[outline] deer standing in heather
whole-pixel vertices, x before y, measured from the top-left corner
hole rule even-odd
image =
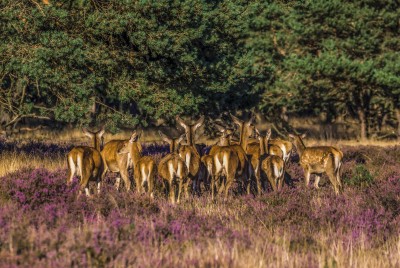
[[[329,146],[322,146],[306,147],[302,139],[304,139],[306,135],[294,135],[290,134],[289,137],[291,138],[294,145],[295,146],[300,158],[300,164],[304,170],[305,178],[305,184],[308,188],[311,174],[316,174],[316,177],[314,183],[315,188],[319,188],[318,184],[322,173],[326,173],[328,175],[329,179],[333,186],[336,194],[338,194],[342,189],[342,185],[340,175],[340,170],[342,165],[343,153],[335,147]]]
[[[254,120],[254,114],[249,120],[245,122],[230,114],[230,116],[235,124],[239,126],[239,142],[237,143],[230,141],[230,145],[233,150],[237,153],[239,160],[239,171],[237,175],[241,178],[242,185],[246,188],[248,194],[250,194],[250,183],[253,173],[254,169],[246,152],[248,142],[248,138],[252,130],[252,124]],[[230,140],[232,137],[232,135],[229,135]],[[209,152],[211,153],[213,149]]]
[[[118,155],[128,154],[128,161],[120,161],[120,170],[128,170],[129,165],[133,167],[134,178],[136,186],[137,192],[140,193],[147,192],[151,198],[154,198],[155,170],[155,163],[152,157],[148,156],[141,156],[141,146],[138,140],[139,136],[135,130],[128,141],[124,141],[122,146],[117,152]]]
[[[196,147],[195,142],[195,133],[198,128],[203,124],[204,120],[204,116],[200,117],[200,118],[196,123],[192,124],[187,124],[177,115],[176,120],[185,130],[186,139],[187,143],[185,145],[181,145],[179,149],[179,154],[184,160],[186,164],[189,173],[188,178],[189,180],[193,182],[193,189],[197,191],[199,190],[199,185],[198,174],[201,163],[200,155]]]
[[[221,127],[218,127],[222,134],[222,135],[218,144],[213,146],[210,152],[210,156],[212,157],[212,161],[208,159],[207,163],[213,165],[209,173],[212,173],[211,190],[212,194],[212,199],[214,199],[216,189],[218,189],[218,193],[224,192],[225,198],[228,196],[229,190],[235,179],[235,175],[237,175],[241,170],[240,159],[237,153],[236,147],[230,145],[230,137],[232,133]],[[225,182],[221,180],[225,177]]]
[[[179,146],[185,135],[183,135],[175,139],[171,139],[161,132],[159,133],[163,141],[167,142],[170,146],[170,153],[163,157],[160,161],[158,167],[158,174],[163,178],[166,183],[168,193],[169,197],[171,203],[180,203],[181,195],[183,188],[188,199],[188,181],[187,177],[189,173],[185,161],[179,156]]]
[[[270,146],[269,141],[271,134],[271,129],[268,130],[265,136],[261,135],[259,131],[256,129],[257,138],[259,141],[259,151],[254,155],[254,159],[258,159],[257,168],[255,171],[256,176],[257,186],[258,193],[261,193],[262,189],[261,182],[264,182],[263,178],[266,176],[271,186],[274,191],[280,190],[283,186],[284,177],[285,169],[285,164],[283,158],[279,156],[270,154]]]
[[[67,157],[68,169],[68,173],[67,184],[71,183],[75,174],[80,177],[80,188],[82,192],[84,190],[87,196],[90,196],[88,185],[89,181],[92,180],[96,181],[97,185],[97,190],[99,194],[100,192],[101,182],[104,176],[104,163],[102,157],[100,153],[100,144],[102,137],[104,133],[104,128],[101,128],[98,132],[93,132],[83,129],[83,133],[90,138],[92,147],[86,146],[76,146],[68,153]]]
[[[123,140],[112,140],[106,143],[101,153],[105,162],[105,172],[110,171],[114,173],[119,173],[119,175],[116,179],[115,185],[117,189],[119,189],[121,178],[124,182],[126,190],[129,191],[131,187],[131,181],[129,175],[128,168],[133,166],[132,160],[130,159],[131,155],[129,154],[120,154],[119,152],[129,140],[127,138]],[[140,142],[135,142],[130,146],[135,147],[135,151],[141,153],[142,149]],[[137,139],[138,137],[135,130],[134,134]]]

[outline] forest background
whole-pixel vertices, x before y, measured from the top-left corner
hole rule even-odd
[[[59,128],[105,124],[110,131],[139,124],[145,127],[171,122],[177,114],[195,117],[203,114],[210,121],[228,113],[255,111],[281,133],[292,132],[297,119],[298,125],[319,125],[325,137],[342,138],[400,138],[400,6],[398,1],[384,0],[344,1],[340,0],[286,1],[224,0],[216,1],[190,0],[182,1],[52,0],[2,0],[0,4],[0,102],[1,128],[5,131],[15,130],[27,125],[48,126]]]

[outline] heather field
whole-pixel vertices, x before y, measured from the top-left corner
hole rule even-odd
[[[0,267],[45,267],[381,267],[400,267],[400,146],[385,147],[363,146],[342,146],[345,157],[342,172],[345,190],[336,197],[326,177],[321,178],[321,189],[304,189],[303,176],[296,153],[289,162],[287,181],[283,191],[278,193],[268,192],[259,197],[239,195],[234,191],[227,200],[212,201],[209,193],[205,193],[200,197],[192,197],[178,205],[170,205],[159,190],[154,200],[132,192],[116,191],[113,186],[114,175],[108,174],[101,193],[88,198],[83,195],[78,196],[77,180],[72,187],[66,187],[66,168],[65,155],[70,146],[41,143],[28,143],[20,145],[3,141],[0,145],[1,172],[3,176],[0,180]],[[167,151],[166,147],[153,145],[145,147],[145,153],[153,155],[159,160]],[[5,174],[8,167],[11,173]]]

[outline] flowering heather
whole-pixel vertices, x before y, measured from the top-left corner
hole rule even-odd
[[[109,175],[102,189],[102,193],[89,198],[78,194],[78,184],[76,180],[70,188],[66,186],[66,167],[55,171],[44,169],[25,169],[0,178],[0,266],[45,267],[127,267],[169,267],[173,266],[218,267],[359,267],[400,267],[400,168],[398,162],[400,158],[400,148],[346,147],[342,177],[345,187],[344,192],[336,197],[325,175],[321,180],[321,189],[303,188],[303,174],[294,156],[288,167],[291,187],[285,186],[281,193],[269,192],[257,197],[233,194],[226,200],[220,199],[213,203],[208,192],[199,197],[191,197],[178,205],[170,205],[160,191],[154,200],[134,192],[116,191],[111,183],[113,174]],[[158,159],[168,151],[166,146],[144,146],[144,154],[155,155]],[[56,152],[63,152],[63,148],[57,148]]]

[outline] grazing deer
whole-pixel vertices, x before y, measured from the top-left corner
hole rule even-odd
[[[128,141],[124,141],[122,147],[116,153],[120,155],[127,154],[129,160],[125,162],[121,161],[121,163],[124,165],[119,167],[122,169],[127,170],[129,165],[133,167],[134,178],[136,186],[137,192],[140,193],[147,192],[151,198],[154,198],[154,185],[155,167],[155,163],[152,157],[148,156],[141,156],[141,146],[139,142],[138,143],[139,136],[135,130]]]
[[[199,120],[194,124],[190,125],[185,123],[178,115],[175,120],[185,129],[185,132],[187,143],[186,145],[181,145],[179,149],[179,154],[184,160],[186,164],[189,173],[188,175],[188,179],[193,182],[194,190],[198,190],[199,182],[197,177],[199,169],[201,162],[199,151],[196,147],[195,142],[195,133],[198,128],[203,124],[204,120],[204,116],[201,116]]]
[[[225,192],[225,198],[227,197],[230,188],[235,179],[235,175],[239,173],[241,168],[240,165],[240,160],[235,147],[230,144],[230,137],[232,133],[221,127],[217,126],[220,131],[221,131],[222,135],[218,144],[212,147],[210,152],[210,156],[212,156],[212,161],[208,160],[208,164],[212,164],[212,169],[209,170],[212,175],[211,188],[212,196],[213,200],[217,188],[219,193]],[[222,176],[225,176],[225,183],[222,182]]]
[[[104,176],[104,163],[102,157],[100,153],[100,143],[105,130],[103,126],[98,132],[93,132],[83,129],[83,133],[90,138],[91,142],[91,147],[87,146],[79,146],[75,147],[68,153],[67,157],[68,169],[68,173],[67,184],[71,183],[75,174],[80,177],[80,187],[81,191],[85,190],[86,195],[90,196],[88,185],[89,181],[93,180],[97,182],[97,190],[100,194],[101,181]]]
[[[265,136],[262,136],[256,128],[257,137],[259,141],[259,154],[254,155],[258,158],[257,168],[255,172],[256,173],[257,187],[258,193],[261,193],[262,189],[261,185],[261,181],[265,174],[270,183],[273,191],[281,190],[283,186],[285,165],[283,158],[279,156],[270,154],[270,146],[269,141],[271,134],[271,129],[268,130]]]
[[[342,165],[343,153],[335,147],[329,146],[322,146],[306,147],[302,139],[304,139],[306,135],[294,135],[290,134],[289,136],[292,140],[294,145],[295,146],[300,158],[300,164],[304,170],[305,178],[305,184],[308,188],[311,174],[316,174],[316,176],[314,184],[315,188],[319,188],[318,184],[322,173],[326,173],[328,176],[334,188],[336,194],[338,194],[342,189],[340,174],[340,170]]]
[[[106,143],[101,153],[105,162],[105,174],[108,170],[114,173],[119,173],[120,176],[117,177],[115,185],[118,191],[120,185],[121,177],[124,182],[126,190],[129,191],[131,187],[131,181],[129,175],[128,168],[133,168],[133,163],[130,154],[120,154],[119,152],[129,140],[125,139],[126,140],[112,140]],[[131,146],[136,148],[134,150],[141,153],[142,149],[140,142],[134,142]],[[131,137],[135,136],[135,139],[138,139],[138,136],[135,130]]]
[[[161,132],[158,132],[163,141],[167,142],[170,146],[170,153],[161,159],[158,168],[158,174],[166,181],[165,185],[168,187],[169,197],[171,203],[180,203],[180,199],[183,187],[188,198],[188,182],[187,178],[188,174],[188,170],[185,162],[180,156],[178,152],[180,143],[183,139],[185,135],[180,136],[180,137],[175,139],[171,139]],[[178,194],[175,192],[178,191]]]

